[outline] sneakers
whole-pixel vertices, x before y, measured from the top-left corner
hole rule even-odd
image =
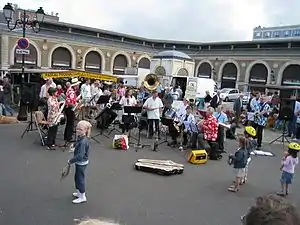
[[[72,194],[73,197],[78,198],[80,196],[80,192],[78,190]]]
[[[77,198],[73,200],[72,203],[74,204],[78,204],[82,203],[87,202],[87,199],[85,193],[82,193],[77,192],[73,193],[73,196]]]

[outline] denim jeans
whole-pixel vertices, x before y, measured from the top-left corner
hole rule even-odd
[[[77,165],[76,163],[75,168],[75,177],[74,175],[75,186],[76,190],[77,190],[81,193],[85,193],[85,172],[87,165]]]
[[[13,110],[12,107],[8,104],[4,104],[6,112],[12,116],[15,114],[14,108]]]
[[[6,112],[5,107],[1,102],[0,104],[0,116],[6,116]]]

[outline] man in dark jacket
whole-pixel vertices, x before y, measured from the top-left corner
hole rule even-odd
[[[217,94],[214,95],[210,102],[210,106],[214,108],[216,111],[216,109],[218,106],[219,104],[220,106],[221,100],[220,95],[220,91],[218,91]]]

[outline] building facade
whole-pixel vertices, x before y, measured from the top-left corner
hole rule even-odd
[[[159,53],[167,50],[172,51],[180,51],[190,56],[195,68],[192,75],[196,76],[212,78],[217,81],[221,88],[241,88],[249,83],[261,84],[294,85],[300,85],[300,40],[293,39],[271,40],[259,40],[243,42],[203,43],[154,40],[91,28],[59,22],[56,15],[52,21],[48,14],[49,19],[43,23],[39,33],[35,33],[28,30],[27,35],[30,41],[30,54],[25,56],[25,66],[27,70],[42,69],[75,69],[121,75],[125,73],[127,67],[136,67],[150,69],[151,58]],[[0,34],[1,38],[0,55],[1,70],[5,73],[9,71],[17,71],[21,66],[21,56],[16,53],[16,44],[21,35],[20,31],[9,32],[6,25],[4,18],[0,18]],[[157,68],[151,68],[151,70],[160,72],[167,69],[156,64]],[[178,69],[179,73],[174,75],[183,75],[183,70]]]
[[[286,39],[300,39],[300,25],[294,25],[292,26],[288,26],[268,27],[263,27],[259,26],[253,29],[253,40],[263,40]]]

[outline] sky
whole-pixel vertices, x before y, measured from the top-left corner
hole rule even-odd
[[[30,9],[37,9],[42,6],[47,13],[59,13],[60,21],[119,32],[153,39],[166,40],[176,40],[202,42],[251,40],[252,36],[253,28],[259,26],[279,26],[300,24],[300,16],[299,12],[300,4],[300,0],[144,0],[140,1],[136,0],[87,0],[83,1],[69,0],[21,0],[11,3],[16,4],[21,8]],[[8,2],[0,0],[3,6]]]

